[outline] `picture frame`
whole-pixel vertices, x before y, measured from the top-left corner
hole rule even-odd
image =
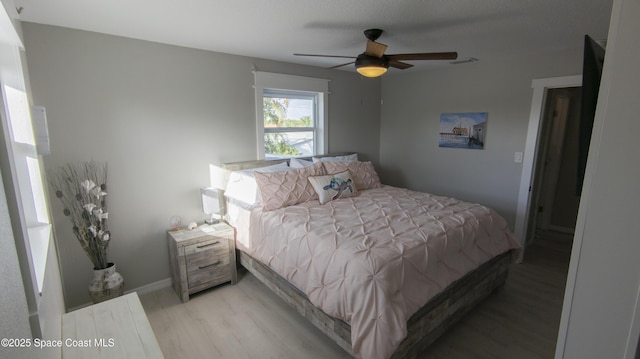
[[[484,149],[486,137],[488,112],[469,112],[467,113],[441,113],[440,118],[439,147],[450,148],[480,149]]]

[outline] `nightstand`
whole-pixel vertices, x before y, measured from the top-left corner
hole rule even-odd
[[[203,225],[192,230],[184,229],[167,232],[172,280],[172,286],[183,302],[188,301],[190,294],[228,282],[237,284],[234,229],[224,222],[211,225]]]

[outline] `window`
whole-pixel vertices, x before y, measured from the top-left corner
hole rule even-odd
[[[317,114],[317,94],[265,89],[263,93],[264,157],[275,157],[308,156],[316,154],[315,150]]]
[[[315,155],[325,153],[328,139],[326,135],[328,80],[260,72],[256,72],[256,105],[258,158],[283,158]]]
[[[18,250],[25,249],[22,255],[28,264],[34,293],[41,293],[43,289],[47,255],[51,238],[51,227],[42,178],[40,157],[37,152],[29,103],[22,74],[22,66],[19,47],[6,47],[2,49],[10,50],[7,63],[2,64],[12,76],[0,76],[0,118],[2,127],[7,130],[1,143],[7,145],[7,152],[2,172],[8,174],[4,181],[11,184],[16,192],[15,197],[15,202],[11,204],[17,208],[22,228],[27,231],[19,233],[14,232],[17,241],[24,241],[24,246],[17,245]]]

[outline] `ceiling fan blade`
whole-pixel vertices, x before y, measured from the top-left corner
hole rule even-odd
[[[374,41],[368,40],[365,52],[366,55],[380,58],[384,55],[384,51],[387,49],[387,45],[379,43]]]
[[[390,61],[397,60],[452,60],[457,59],[457,52],[441,52],[437,53],[422,53],[400,54],[396,54],[386,55]]]
[[[356,63],[354,62],[356,61],[353,61],[346,63],[330,67],[326,68],[329,69],[333,69],[348,65]]]
[[[414,65],[402,62],[395,60],[390,60],[389,62],[389,66],[392,67],[403,70],[414,66]]]
[[[301,56],[318,57],[322,57],[341,58],[349,58],[354,59],[357,57],[353,56],[347,56],[333,55],[329,55],[311,54],[301,54],[295,53],[292,55],[297,56]]]

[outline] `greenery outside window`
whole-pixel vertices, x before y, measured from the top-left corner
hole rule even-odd
[[[300,92],[265,89],[263,93],[264,145],[265,157],[281,157],[310,156],[315,154],[317,103],[317,94]]]
[[[256,103],[258,158],[281,158],[309,156],[325,153],[327,148],[326,123],[328,84],[327,80],[309,78],[296,76],[256,72]]]

